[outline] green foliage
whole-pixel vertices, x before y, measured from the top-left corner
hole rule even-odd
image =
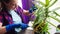
[[[43,34],[45,31],[46,33],[51,34],[48,32],[49,27],[48,27],[48,23],[52,25],[55,27],[56,27],[54,24],[51,23],[50,21],[49,22],[47,18],[51,17],[50,18],[52,18],[57,21],[60,22],[60,20],[54,16],[50,16],[49,13],[53,12],[53,14],[56,14],[56,16],[59,16],[60,17],[60,15],[59,14],[55,12],[56,10],[60,9],[60,7],[56,8],[53,10],[52,11],[48,9],[56,3],[58,0],[55,0],[54,2],[53,0],[45,0],[45,3],[42,2],[42,1],[39,0],[39,1],[36,1],[36,0],[33,2],[37,8],[37,10],[35,11],[36,19],[34,20],[34,24],[33,24],[34,31],[40,34]],[[53,3],[50,2],[53,1]],[[37,4],[37,3],[39,3]],[[40,6],[40,5],[42,5]],[[51,12],[50,11],[51,11]]]

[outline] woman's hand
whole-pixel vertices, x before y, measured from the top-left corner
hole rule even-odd
[[[0,21],[0,34],[4,34],[6,31],[6,29],[4,25],[3,27],[1,22]]]
[[[23,10],[23,14],[29,16],[30,15],[29,10]]]
[[[6,31],[9,31],[15,28],[19,28],[20,26],[21,29],[25,29],[29,26],[27,24],[21,23],[19,24],[11,24],[6,26]]]
[[[21,29],[23,30],[27,28],[28,26],[29,28],[28,24],[21,23]]]
[[[0,27],[2,27],[2,23],[0,21]]]

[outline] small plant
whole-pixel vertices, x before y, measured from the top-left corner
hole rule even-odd
[[[52,1],[54,0],[45,0],[45,3],[44,3],[39,0],[38,1],[37,0],[33,1],[33,2],[37,8],[37,9],[34,14],[35,14],[36,18],[34,21],[33,25],[34,31],[35,32],[38,34],[47,34],[45,33],[51,34],[48,32],[49,26],[48,28],[48,23],[54,26],[55,28],[56,26],[49,21],[48,22],[49,18],[52,18],[57,21],[60,22],[60,20],[57,18],[55,17],[58,16],[60,17],[60,15],[54,11],[56,11],[56,10],[60,9],[60,7],[58,7],[51,11],[51,10],[48,9],[55,4],[58,0]],[[54,13],[52,15],[55,14],[55,16],[51,16],[51,12],[52,13]],[[53,3],[50,2],[53,1]]]

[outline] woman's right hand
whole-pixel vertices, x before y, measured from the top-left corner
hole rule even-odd
[[[19,26],[22,30],[27,28],[29,26],[26,24],[23,23],[19,24],[11,24],[6,26],[6,31],[9,31],[15,28],[19,28]]]
[[[21,29],[23,30],[27,28],[28,26],[29,28],[28,24],[21,23]]]

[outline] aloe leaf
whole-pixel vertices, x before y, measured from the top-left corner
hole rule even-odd
[[[53,13],[60,17],[60,15],[54,11]]]
[[[51,2],[53,0],[48,1]]]
[[[55,11],[60,9],[60,7],[58,7],[54,9],[51,11]]]
[[[39,2],[42,6],[46,6],[45,5],[43,2],[39,1]]]
[[[48,20],[47,22],[59,30],[60,30],[59,28],[56,27],[58,26],[56,26],[50,22]]]
[[[48,21],[47,20],[48,23],[55,27],[58,27],[56,26],[50,22]]]
[[[49,34],[51,33],[47,31],[48,34]]]
[[[58,0],[55,0],[53,3],[48,6],[48,8],[54,5]]]
[[[48,6],[50,2],[48,1],[50,0],[45,0],[46,2],[46,8]]]
[[[60,20],[57,18],[52,16],[48,16],[59,22],[60,24]]]
[[[60,9],[60,7],[58,7],[50,11],[47,11],[50,13],[56,11]]]

